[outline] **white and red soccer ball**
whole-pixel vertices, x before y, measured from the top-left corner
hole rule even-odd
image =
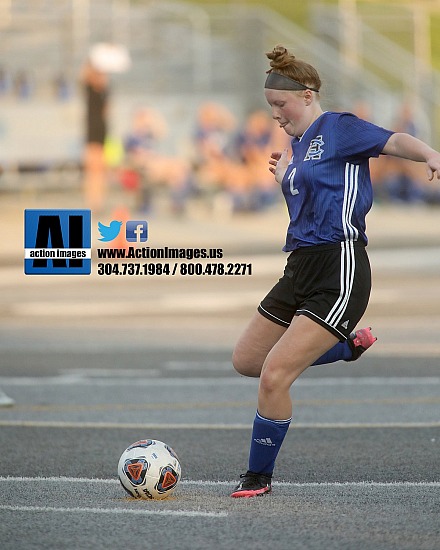
[[[136,498],[161,500],[171,495],[177,487],[181,477],[181,467],[178,457],[171,447],[160,441],[152,439],[146,439],[135,442],[122,453],[118,465],[118,475],[123,488],[132,496]]]

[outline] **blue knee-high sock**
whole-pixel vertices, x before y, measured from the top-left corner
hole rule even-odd
[[[275,466],[275,461],[281,446],[290,424],[292,418],[285,420],[271,420],[263,417],[257,412],[254,420],[249,459],[249,471],[256,473],[272,474]]]
[[[352,359],[353,353],[347,341],[344,342],[339,342],[333,347],[325,353],[312,364],[313,366],[331,363],[335,362],[339,360],[344,360],[346,361]]]

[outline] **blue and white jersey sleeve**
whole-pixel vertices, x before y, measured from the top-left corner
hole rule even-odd
[[[288,208],[290,219],[284,251],[292,251],[303,247],[359,240],[367,244],[365,217],[372,205],[373,195],[369,169],[369,158],[379,156],[392,132],[360,119],[354,115],[347,113],[325,112],[306,131],[301,139],[293,138],[292,143],[292,157],[282,183],[282,188]]]
[[[341,158],[352,159],[355,163],[357,159],[366,159],[379,156],[389,138],[394,133],[361,119],[350,113],[341,113],[338,118],[335,129],[337,144],[337,153]]]

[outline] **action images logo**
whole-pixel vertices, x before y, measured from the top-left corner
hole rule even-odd
[[[24,272],[29,275],[41,274],[64,275],[91,274],[91,210],[48,210],[26,209],[24,220],[25,251]]]

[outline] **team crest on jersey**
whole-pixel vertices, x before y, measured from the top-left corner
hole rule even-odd
[[[324,142],[321,135],[320,135],[310,141],[310,145],[304,158],[304,161],[311,160],[320,160],[322,155],[324,152],[323,146]]]

